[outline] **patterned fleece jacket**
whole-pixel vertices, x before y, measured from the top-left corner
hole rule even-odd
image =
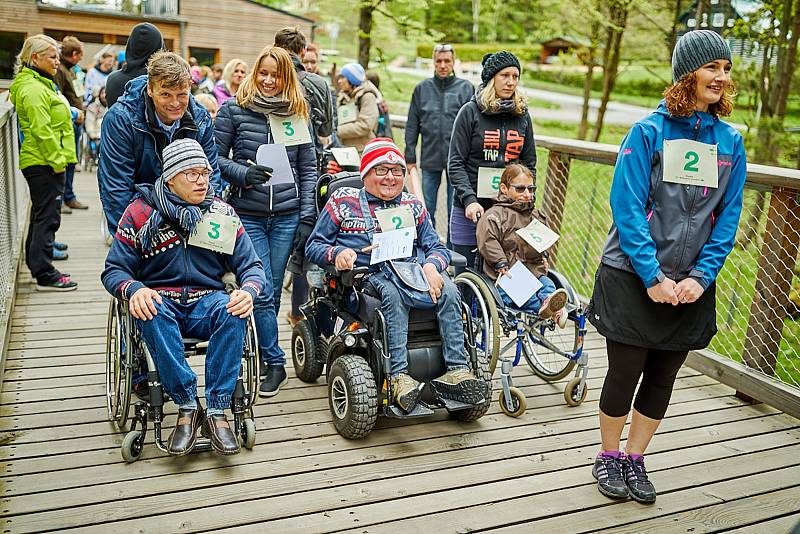
[[[380,264],[370,265],[371,252],[361,254],[360,249],[371,245],[364,214],[361,208],[359,197],[361,190],[349,187],[341,187],[332,194],[319,216],[315,228],[306,245],[305,254],[308,261],[323,267],[334,264],[336,255],[344,249],[349,248],[357,252],[356,266],[367,266],[372,271],[377,271]],[[410,205],[416,224],[415,255],[419,247],[424,254],[424,263],[432,263],[440,273],[448,267],[451,257],[450,253],[441,243],[438,235],[431,224],[429,214],[420,201],[414,195],[404,192],[391,200],[385,201],[366,193],[370,214],[376,231],[382,231],[380,224],[375,215],[376,210],[398,207],[402,205]]]
[[[265,272],[248,236],[240,223],[233,253],[228,255],[188,244],[188,237],[177,226],[164,222],[160,227],[150,252],[145,252],[142,246],[140,229],[152,214],[154,208],[138,195],[126,209],[121,219],[101,277],[104,287],[115,297],[127,300],[140,288],[149,287],[164,296],[183,303],[191,302],[213,292],[225,288],[222,278],[226,272],[233,272],[241,289],[249,292],[255,300],[265,285]],[[216,197],[208,210],[235,216],[233,208]]]

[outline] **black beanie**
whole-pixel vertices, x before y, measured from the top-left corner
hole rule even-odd
[[[483,84],[487,84],[499,71],[511,66],[516,67],[521,75],[521,66],[519,61],[515,55],[508,51],[503,50],[495,53],[489,53],[485,55],[482,60],[482,68],[481,79]]]

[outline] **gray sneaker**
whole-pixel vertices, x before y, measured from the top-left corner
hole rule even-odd
[[[472,405],[484,402],[485,384],[477,378],[473,372],[467,369],[448,370],[448,372],[432,381],[433,386],[440,396],[452,400]]]

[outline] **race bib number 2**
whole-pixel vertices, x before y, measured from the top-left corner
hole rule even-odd
[[[311,137],[307,121],[298,116],[284,117],[276,117],[270,113],[270,127],[272,135],[276,143],[286,146],[294,146],[294,145],[311,143]]]
[[[416,237],[416,222],[411,208],[408,204],[399,207],[386,209],[376,210],[375,214],[379,221],[382,232],[386,232],[406,228],[412,228]]]
[[[189,239],[187,244],[207,249],[225,254],[232,254],[235,246],[236,237],[240,223],[239,218],[220,213],[207,212],[197,225],[195,231]]]
[[[718,188],[718,177],[717,146],[687,139],[679,139],[675,140],[664,140],[664,158],[663,181],[666,182],[715,188]]]

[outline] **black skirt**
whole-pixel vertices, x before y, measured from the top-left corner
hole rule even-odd
[[[679,351],[697,350],[707,347],[716,332],[715,283],[711,284],[696,302],[676,306],[651,301],[641,280],[636,274],[601,264],[596,274],[593,294],[587,310],[588,319],[604,337],[617,342],[646,348]]]

